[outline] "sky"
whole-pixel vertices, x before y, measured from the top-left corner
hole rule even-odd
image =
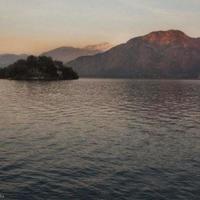
[[[104,42],[108,42],[114,45],[125,42],[130,39],[137,36],[146,34],[153,31],[161,30],[178,29],[183,31],[189,35],[195,37],[200,37],[200,0],[0,0],[0,53],[15,53],[19,54],[23,53],[36,54],[61,46],[70,46],[81,47],[86,45]]]

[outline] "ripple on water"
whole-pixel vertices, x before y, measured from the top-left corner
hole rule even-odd
[[[200,81],[130,80],[86,79],[81,79],[77,81],[45,82],[23,82],[0,80],[0,87],[0,178],[0,196],[4,195],[5,199],[31,199],[35,200],[52,199],[158,199],[168,200],[175,199],[186,200],[199,198],[200,178],[200,135],[199,131],[200,127],[199,121],[200,115]]]

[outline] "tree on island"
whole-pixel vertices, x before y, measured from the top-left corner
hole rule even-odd
[[[8,67],[0,69],[0,78],[4,78],[20,80],[65,80],[78,79],[78,76],[76,72],[74,72],[72,68],[64,66],[62,62],[58,61],[54,61],[51,57],[41,56],[38,57],[34,56],[30,56],[25,60],[19,60],[13,64],[8,66]]]

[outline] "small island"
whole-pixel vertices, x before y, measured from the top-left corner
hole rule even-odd
[[[4,68],[0,68],[0,78],[3,79],[24,80],[48,80],[46,81],[55,80],[72,80],[77,79],[79,78],[77,73],[73,71],[73,69],[69,67],[64,66],[62,62],[58,61],[54,61],[51,57],[41,56],[38,57],[34,56],[29,56],[26,60],[22,59]]]

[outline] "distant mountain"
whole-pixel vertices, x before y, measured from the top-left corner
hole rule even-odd
[[[93,45],[89,45],[83,48],[88,50],[95,51],[104,52],[110,49],[111,49],[112,45],[110,43],[107,42],[101,43]]]
[[[103,53],[92,56],[88,56],[80,57],[66,64],[72,67],[81,77],[113,77],[136,78],[200,78],[200,38],[193,38],[178,30],[170,30],[168,31],[163,31],[153,32],[147,35],[131,39],[127,43],[119,45]]]
[[[44,53],[42,53],[42,55],[52,57],[53,59],[61,61],[65,63],[75,59],[81,56],[93,55],[98,53],[103,52],[111,48],[111,45],[108,43],[99,43],[101,44],[94,45],[90,45],[82,48],[68,47],[62,47],[54,49]]]
[[[7,66],[15,62],[20,59],[26,59],[28,55],[24,54],[17,55],[15,54],[0,54],[0,68],[3,67]]]
[[[102,52],[103,52],[111,48],[112,47],[111,44],[104,42],[106,43],[102,43],[94,45],[89,45],[83,48],[67,47],[62,47],[55,49],[49,51],[41,54],[41,55],[51,57],[55,60],[57,60],[61,61],[65,63],[77,58],[81,56],[92,55]],[[29,56],[26,54],[22,54],[18,55],[14,54],[0,54],[0,68],[3,67],[5,67],[15,62],[20,59],[25,59]]]

